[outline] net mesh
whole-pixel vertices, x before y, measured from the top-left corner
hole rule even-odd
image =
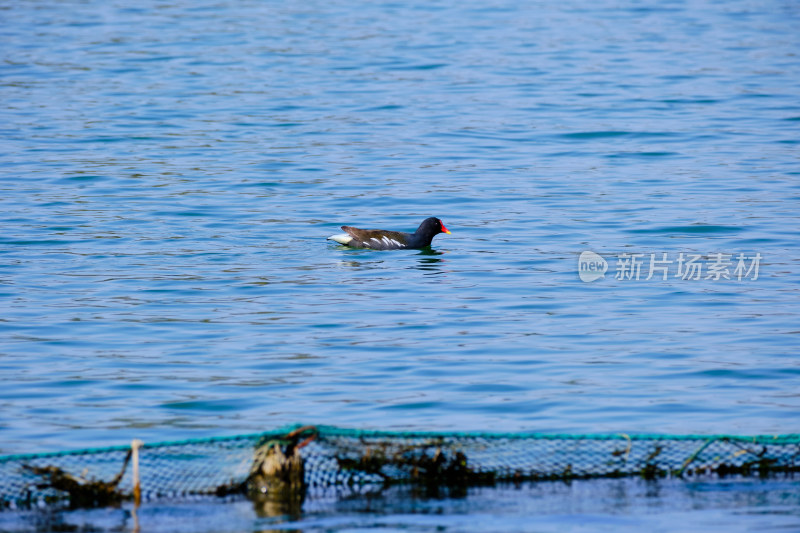
[[[761,436],[639,435],[611,434],[582,435],[445,433],[364,431],[322,426],[295,426],[259,434],[147,444],[138,449],[138,483],[143,501],[193,495],[268,494],[305,498],[316,490],[340,487],[383,487],[400,483],[461,487],[507,481],[542,480],[634,476],[646,477],[710,475],[755,475],[800,471],[800,435]],[[0,506],[7,509],[46,505],[103,506],[134,498],[135,478],[130,446],[43,454],[0,456]],[[292,476],[299,477],[301,483],[292,483]]]

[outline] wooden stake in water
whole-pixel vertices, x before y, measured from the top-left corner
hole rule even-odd
[[[131,443],[132,456],[133,462],[133,495],[135,508],[141,505],[141,491],[139,471],[139,448],[145,443],[138,439],[134,439]]]

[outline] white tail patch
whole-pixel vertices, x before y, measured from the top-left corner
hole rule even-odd
[[[340,244],[344,245],[348,245],[353,239],[352,235],[346,234],[336,234],[338,235],[333,235],[327,238],[327,240],[332,240]]]

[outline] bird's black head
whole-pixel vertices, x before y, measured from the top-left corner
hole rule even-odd
[[[444,225],[441,220],[435,217],[429,217],[422,222],[416,232],[418,234],[422,234],[434,236],[440,233],[451,233]]]

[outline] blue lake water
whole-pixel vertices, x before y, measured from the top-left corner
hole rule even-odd
[[[0,10],[0,453],[40,451],[255,432],[297,422],[389,429],[572,432],[797,433],[800,410],[800,208],[800,7],[792,1],[670,2],[414,2],[402,3],[296,2],[87,2],[15,2]],[[453,233],[436,237],[431,251],[348,250],[324,240],[343,225],[411,231],[427,216],[439,216]],[[608,260],[604,279],[581,282],[577,258],[588,249]],[[681,277],[677,258],[695,256],[703,270],[698,280]],[[726,277],[708,277],[716,253],[728,259]],[[649,276],[650,258],[666,258],[667,277]],[[631,253],[643,261],[639,280],[624,265]],[[740,253],[751,273],[736,272]]]
[[[335,499],[306,501],[301,519],[292,520],[255,514],[252,503],[246,500],[220,502],[208,498],[193,502],[156,502],[140,507],[135,520],[128,509],[81,510],[51,515],[32,512],[18,514],[0,513],[0,526],[4,532],[57,531],[144,531],[155,533],[298,531],[340,532],[363,531],[520,531],[540,533],[582,533],[632,531],[718,531],[722,532],[795,531],[800,497],[796,482],[752,479],[732,479],[722,482],[669,480],[653,483],[640,480],[618,479],[525,484],[472,489],[461,498],[421,498],[397,488],[386,491],[384,497]],[[138,522],[140,529],[132,528]]]

